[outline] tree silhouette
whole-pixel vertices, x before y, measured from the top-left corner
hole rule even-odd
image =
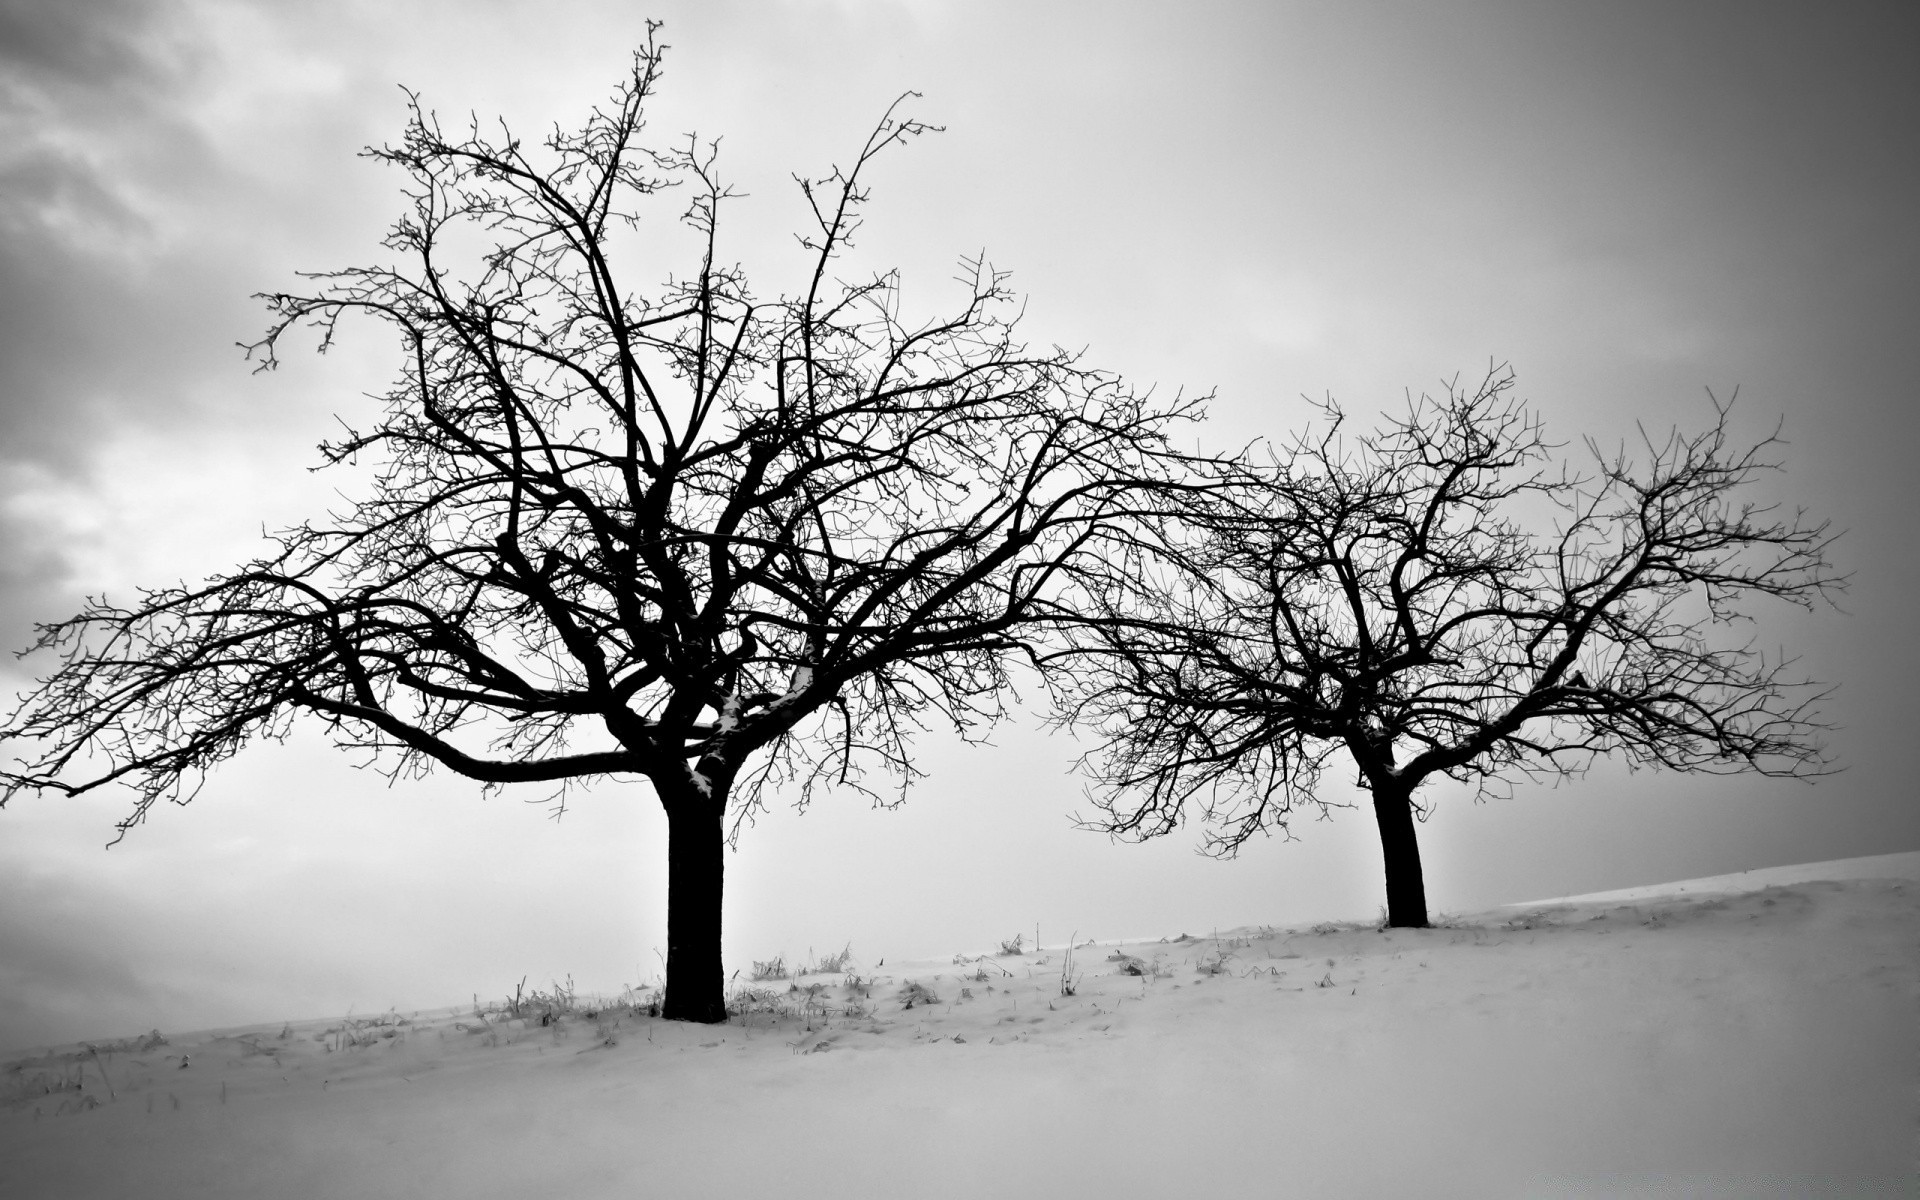
[[[909,734],[935,720],[968,734],[999,717],[1010,658],[1032,655],[1054,618],[1073,611],[1081,569],[1128,535],[1130,513],[1172,464],[1163,435],[1198,412],[1191,398],[1155,402],[1058,348],[1032,352],[1014,334],[1019,307],[1004,275],[978,260],[963,263],[959,304],[940,319],[907,322],[892,272],[842,283],[832,272],[858,226],[872,160],[930,127],[888,111],[849,169],[799,183],[813,213],[798,290],[762,300],[720,256],[721,183],[711,142],[650,149],[640,138],[665,51],[651,31],[626,80],[581,128],[526,145],[502,124],[448,135],[414,95],[403,140],[366,154],[406,173],[408,206],[383,242],[397,264],[312,274],[313,293],[265,295],[274,323],[250,353],[267,368],[294,326],[315,326],[324,352],[344,314],[368,314],[397,332],[405,360],[374,424],[321,447],[325,462],[371,468],[367,495],[326,520],[281,532],[263,558],[205,584],[145,590],[130,607],[93,599],[75,618],[41,627],[37,647],[64,657],[0,729],[0,737],[40,741],[4,774],[5,787],[77,793],[120,781],[138,792],[122,836],[160,800],[188,801],[207,772],[257,738],[284,738],[302,713],[395,773],[443,767],[493,786],[602,779],[645,779],[668,816],[667,1017],[710,1022],[726,1017],[720,940],[725,839],[780,786],[802,804],[817,784],[866,788],[873,769],[907,786]],[[657,285],[635,282],[677,246],[692,257]]]
[[[1090,724],[1101,740],[1083,762],[1098,782],[1096,828],[1139,839],[1169,833],[1195,805],[1208,826],[1208,850],[1230,855],[1257,831],[1281,827],[1300,805],[1326,806],[1316,790],[1327,762],[1344,754],[1369,794],[1383,844],[1389,925],[1428,924],[1415,822],[1420,785],[1437,776],[1495,789],[1519,777],[1579,773],[1599,755],[1683,771],[1806,775],[1822,771],[1816,686],[1790,676],[1791,663],[1726,636],[1762,596],[1810,608],[1843,584],[1828,562],[1828,527],[1742,497],[1757,477],[1776,468],[1777,434],[1747,448],[1731,442],[1726,404],[1706,432],[1645,439],[1643,459],[1594,452],[1590,476],[1557,469],[1536,417],[1509,395],[1514,377],[1501,367],[1476,389],[1420,400],[1372,434],[1347,440],[1340,410],[1329,401],[1326,424],[1245,465],[1233,488],[1192,493],[1180,521],[1164,529],[1156,567],[1110,573],[1098,619],[1080,625],[1074,652],[1053,661],[1069,692],[1064,718]]]

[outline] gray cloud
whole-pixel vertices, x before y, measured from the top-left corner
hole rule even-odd
[[[234,48],[211,36],[206,11],[128,1],[52,5],[0,0],[0,320],[0,649],[20,648],[34,622],[64,617],[97,582],[78,579],[76,564],[88,534],[79,509],[62,509],[60,497],[97,496],[102,449],[129,436],[184,446],[207,428],[227,430],[269,420],[234,342],[258,335],[264,316],[249,294],[286,281],[273,256],[288,222],[307,220],[326,199],[309,186],[306,212],[282,193],[304,185],[260,163],[261,149],[222,133],[233,103],[219,91],[234,73]],[[284,130],[296,142],[309,126]]]
[[[0,57],[17,79],[21,73],[37,81],[56,80],[90,82],[151,78],[156,68],[151,54],[142,51],[142,44],[162,17],[175,10],[175,5],[134,0],[74,0],[52,5],[33,0],[0,0]]]
[[[146,146],[192,140],[164,111],[190,73],[158,44],[159,23],[171,6],[112,1],[53,5],[5,0],[0,13],[0,138],[9,149],[0,155],[0,405],[0,633],[10,649],[21,644],[31,619],[45,619],[64,599],[70,572],[59,531],[21,509],[23,496],[52,477],[78,478],[117,398],[125,403],[126,352],[167,338],[168,315],[125,284],[152,254],[153,227],[133,198],[126,166]]]

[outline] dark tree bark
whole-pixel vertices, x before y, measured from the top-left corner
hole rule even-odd
[[[667,985],[661,1014],[669,1019],[716,1024],[726,1019],[725,974],[721,956],[725,860],[724,803],[693,793],[677,797],[667,804],[668,832]]]
[[[1423,875],[1412,801],[1412,788],[1393,781],[1370,783],[1371,800],[1381,841],[1387,902],[1387,924],[1392,927],[1425,928],[1429,926]]]
[[[1200,810],[1212,852],[1231,855],[1254,833],[1284,828],[1297,806],[1329,807],[1317,786],[1329,760],[1346,756],[1370,792],[1383,847],[1391,925],[1426,925],[1414,795],[1435,778],[1501,791],[1513,777],[1576,774],[1600,756],[1684,771],[1811,777],[1827,770],[1817,706],[1824,692],[1735,628],[1768,599],[1811,609],[1845,585],[1830,564],[1827,526],[1748,497],[1755,480],[1776,470],[1777,433],[1745,447],[1730,438],[1730,406],[1717,403],[1707,430],[1647,439],[1640,460],[1597,451],[1587,476],[1555,463],[1535,417],[1508,394],[1513,376],[1499,367],[1475,390],[1422,399],[1373,434],[1346,437],[1331,403],[1326,426],[1242,460],[1232,477],[1184,494],[1177,515],[1154,522],[1150,553],[1107,570],[1071,648],[1049,661],[1065,719],[1092,726],[1101,742],[1082,762],[1098,781],[1096,827],[1128,837],[1156,837],[1180,826],[1190,804]]]
[[[987,262],[965,261],[948,311],[910,319],[893,272],[860,275],[841,261],[867,200],[866,173],[880,154],[932,128],[888,111],[850,166],[800,184],[812,217],[789,291],[762,297],[723,255],[719,217],[733,197],[717,174],[715,145],[641,143],[663,50],[649,38],[628,78],[576,133],[555,128],[538,146],[481,121],[449,133],[416,99],[403,139],[366,155],[405,174],[407,208],[387,235],[385,263],[306,276],[315,292],[266,295],[274,324],[249,354],[270,368],[291,329],[316,329],[324,351],[345,315],[370,316],[400,338],[400,367],[375,420],[322,447],[324,461],[366,469],[366,492],[341,513],[282,532],[261,559],[201,585],[161,588],[42,627],[38,647],[62,661],[0,726],[17,765],[0,768],[0,803],[22,788],[78,793],[122,781],[138,794],[123,835],[160,801],[189,799],[203,775],[259,737],[282,738],[301,714],[398,774],[437,766],[497,786],[598,780],[650,779],[670,821],[668,1015],[705,1022],[725,1015],[720,940],[724,841],[777,790],[804,806],[814,786],[867,789],[870,770],[907,786],[909,733],[934,722],[979,739],[999,719],[1011,664],[1037,657],[1056,627],[1085,608],[1081,580],[1100,563],[1126,555],[1137,516],[1180,465],[1167,434],[1198,416],[1200,398],[1153,399],[1057,347],[1034,352],[1015,335],[1022,302]],[[647,240],[677,218],[692,238]],[[692,248],[679,270],[657,260],[678,245]]]

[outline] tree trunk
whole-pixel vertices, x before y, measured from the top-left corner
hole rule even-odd
[[[1388,923],[1390,927],[1429,928],[1422,870],[1411,800],[1412,787],[1396,779],[1390,782],[1376,782],[1371,789],[1375,814],[1382,841],[1387,895]]]
[[[663,1016],[669,1019],[713,1024],[726,1020],[724,975],[721,950],[724,855],[724,840],[721,815],[725,804],[695,793],[666,804],[669,828],[668,865],[668,945]]]

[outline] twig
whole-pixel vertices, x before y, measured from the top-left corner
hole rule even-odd
[[[99,1050],[96,1045],[88,1044],[87,1048],[92,1056],[108,1090],[110,1100],[116,1100],[117,1097]],[[108,1055],[110,1059],[111,1050]]]

